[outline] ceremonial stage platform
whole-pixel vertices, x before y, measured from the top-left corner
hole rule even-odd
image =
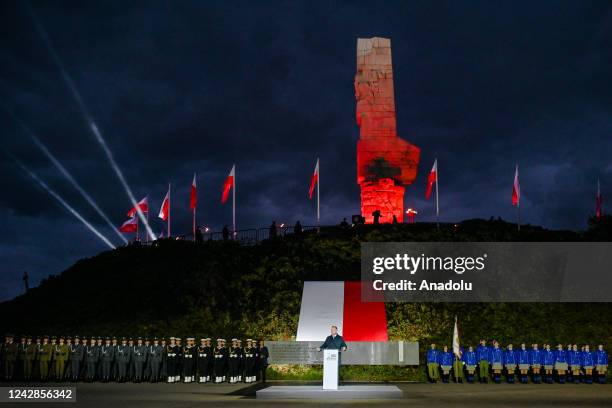
[[[340,385],[337,390],[326,390],[322,389],[321,385],[297,385],[293,386],[273,386],[260,390],[256,391],[256,399],[302,399],[325,400],[343,400],[370,399],[374,400],[387,399],[401,399],[403,396],[402,392],[396,385]]]

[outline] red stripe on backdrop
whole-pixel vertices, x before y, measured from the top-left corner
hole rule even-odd
[[[344,285],[344,302],[342,336],[347,341],[388,341],[386,312],[384,302],[361,302],[361,281],[346,281]]]

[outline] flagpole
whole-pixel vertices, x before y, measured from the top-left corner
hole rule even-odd
[[[439,203],[438,178],[438,171],[439,171],[437,163],[437,158],[435,159],[436,163],[436,171],[435,175],[436,179],[435,181],[436,187],[436,220],[437,228],[439,231]]]
[[[139,241],[139,221],[137,216],[136,221],[137,221],[136,226],[136,241]]]
[[[196,210],[194,207],[193,212],[193,237],[194,243],[196,239],[195,238],[196,225],[195,220],[196,214]]]
[[[171,209],[170,211],[171,205],[171,185],[169,182],[168,197],[168,238],[171,238]]]
[[[233,235],[234,233],[233,239],[237,238],[236,237],[236,174],[235,163],[234,166],[234,176],[232,181],[233,183],[232,213],[233,221]]]
[[[321,226],[320,225],[320,165],[319,158],[317,158],[317,227]]]
[[[149,213],[148,204],[147,207],[147,212],[146,214],[147,224],[149,224]],[[149,239],[149,235],[147,232],[146,237],[146,242],[147,244]]]

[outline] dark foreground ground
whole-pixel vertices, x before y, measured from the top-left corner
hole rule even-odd
[[[293,400],[281,400],[275,401],[255,399],[255,391],[266,386],[261,384],[249,386],[245,385],[153,384],[128,384],[77,384],[77,404],[53,404],[48,403],[28,404],[20,403],[14,404],[0,403],[0,407],[46,406],[71,407],[79,406],[88,407],[118,407],[122,408],[137,407],[240,407],[252,406],[267,407],[307,406],[328,407],[340,405],[366,407],[372,406],[399,407],[425,407],[429,408],[443,406],[479,408],[488,406],[503,407],[529,406],[538,407],[612,407],[612,385],[531,385],[508,384],[492,385],[482,385],[402,383],[396,384],[403,392],[404,396],[403,400],[370,400],[337,402]],[[280,383],[269,383],[266,385],[283,385]]]

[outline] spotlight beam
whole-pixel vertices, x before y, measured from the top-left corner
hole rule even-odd
[[[83,116],[95,138],[103,149],[111,166],[115,172],[126,192],[130,201],[137,211],[139,218],[145,226],[151,240],[155,240],[155,236],[144,214],[137,204],[137,201],[122,172],[117,164],[111,151],[104,139],[93,118],[89,112],[85,104],[72,79],[65,68],[59,56],[56,52],[46,31],[38,19],[29,2],[26,2],[28,10],[39,34],[52,57],[61,74],[64,81],[71,92]]]
[[[9,157],[27,174],[42,188],[53,197],[66,209],[75,217],[80,221],[92,232],[106,244],[109,248],[114,249],[116,248],[109,240],[90,223],[77,211],[71,206],[56,192],[52,189],[33,172],[26,167],[23,163],[13,156],[9,154]]]
[[[127,240],[93,199],[76,180],[72,175],[47,148],[45,144],[38,138],[30,128],[11,111],[5,107],[4,108],[22,128],[25,133],[31,138],[34,143],[45,155],[90,205],[119,237],[123,242],[127,244]]]

